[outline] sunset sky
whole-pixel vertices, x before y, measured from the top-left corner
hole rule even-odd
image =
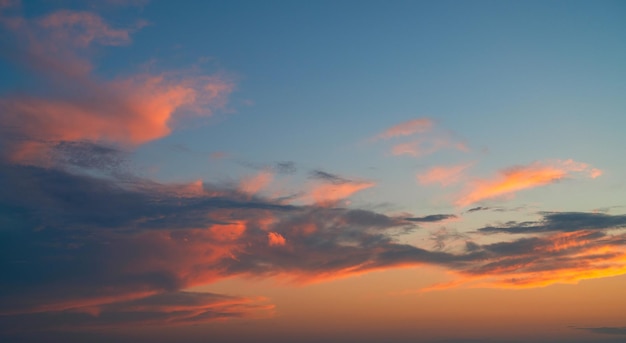
[[[441,342],[626,342],[626,1],[284,1],[0,0],[0,342],[234,342],[428,343]]]

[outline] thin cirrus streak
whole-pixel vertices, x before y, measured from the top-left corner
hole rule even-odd
[[[473,165],[469,163],[467,164],[461,164],[453,166],[436,166],[429,169],[425,172],[417,175],[417,179],[420,184],[424,185],[428,185],[436,183],[439,183],[441,186],[446,187],[459,182],[464,177],[463,172],[467,169]]]
[[[431,154],[443,149],[453,149],[466,152],[468,149],[464,143],[454,141],[444,136],[439,137],[423,137],[409,142],[397,144],[392,147],[391,153],[396,156],[403,155],[407,155],[415,157],[419,157]]]
[[[560,160],[545,163],[537,162],[528,165],[509,168],[502,171],[494,179],[480,180],[473,181],[465,192],[456,200],[456,205],[461,206],[466,206],[482,200],[500,197],[513,194],[518,191],[550,184],[571,176],[575,172],[586,174],[592,178],[599,177],[602,173],[599,169],[593,168],[584,163],[578,162],[571,160],[561,161]]]
[[[396,125],[388,129],[376,136],[376,139],[389,139],[395,137],[408,136],[417,133],[421,133],[429,131],[433,126],[434,124],[432,120],[428,118],[417,118],[419,119],[410,120]]]

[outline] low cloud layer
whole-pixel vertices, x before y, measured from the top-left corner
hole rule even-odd
[[[626,225],[625,216],[593,213],[544,213],[542,221],[517,225],[528,233],[542,233],[534,237],[486,244],[474,243],[480,236],[454,235],[467,243],[464,251],[446,252],[398,243],[395,237],[419,229],[416,224],[442,221],[456,216],[438,214],[419,217],[395,217],[370,211],[322,205],[291,205],[242,191],[204,183],[196,185],[167,185],[137,178],[131,179],[101,178],[79,174],[65,170],[3,163],[0,167],[3,192],[0,197],[1,245],[4,256],[0,314],[9,319],[53,317],[52,323],[76,316],[75,325],[115,325],[114,314],[147,302],[157,307],[135,318],[137,323],[183,324],[225,316],[245,316],[270,309],[269,304],[257,304],[256,300],[233,298],[232,305],[215,305],[214,299],[184,293],[186,288],[208,284],[237,274],[279,278],[298,283],[315,282],[406,265],[438,265],[455,272],[462,284],[471,283],[489,287],[536,287],[558,282],[575,282],[582,279],[624,274],[626,270],[626,236],[618,231]],[[158,300],[179,299],[185,300],[202,298],[197,308],[188,307],[188,317],[157,304]],[[479,229],[477,235],[491,231],[519,233],[510,222],[505,230]],[[111,151],[103,149],[101,153],[110,158]]]

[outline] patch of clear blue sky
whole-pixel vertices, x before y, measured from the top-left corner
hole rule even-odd
[[[622,1],[193,1],[187,2],[153,1],[141,8],[100,11],[113,24],[128,25],[138,16],[152,23],[133,34],[133,43],[127,47],[105,48],[97,55],[98,73],[105,78],[139,71],[143,63],[154,59],[156,69],[178,69],[198,65],[199,58],[210,57],[205,70],[226,72],[236,78],[237,88],[228,105],[235,112],[209,121],[209,125],[188,125],[163,140],[140,149],[146,160],[162,166],[159,173],[165,179],[212,178],[205,174],[216,170],[206,158],[162,148],[167,144],[183,144],[199,152],[224,151],[242,159],[262,163],[290,160],[311,168],[402,183],[414,182],[414,173],[430,165],[480,160],[474,170],[487,175],[500,168],[547,158],[571,158],[624,174],[626,169],[620,155],[626,141],[622,132],[626,122],[626,4]],[[466,140],[475,153],[464,155],[444,153],[421,159],[388,157],[380,144],[358,144],[393,124],[426,115]],[[29,14],[40,13],[48,2],[24,3]],[[3,92],[20,76],[8,72],[9,77],[0,82]]]

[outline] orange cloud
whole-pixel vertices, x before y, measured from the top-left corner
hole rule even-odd
[[[455,203],[459,206],[466,206],[481,200],[499,197],[513,194],[518,191],[544,185],[550,184],[570,176],[574,172],[582,172],[587,173],[589,177],[598,177],[602,172],[584,163],[576,162],[572,160],[556,161],[546,163],[542,163],[536,162],[526,166],[520,166],[506,169],[500,172],[498,176],[491,180],[476,180],[470,186],[459,198]]]
[[[561,233],[550,236],[546,245],[528,253],[536,256],[534,263],[529,263],[519,256],[515,257],[517,264],[512,258],[499,261],[494,263],[508,264],[506,268],[490,270],[485,285],[504,288],[524,288],[541,287],[557,283],[576,283],[582,280],[615,276],[626,274],[626,249],[620,245],[623,241],[623,237],[607,237],[599,240],[585,237],[591,235],[587,230],[569,233]]]
[[[349,197],[353,194],[357,192],[374,186],[376,183],[364,181],[350,181],[342,183],[325,183],[316,185],[310,192],[310,196],[317,205],[324,206],[330,206],[334,204],[338,201]]]
[[[269,246],[283,246],[287,243],[286,242],[285,238],[280,234],[275,232],[269,232],[268,235],[268,242]]]
[[[432,128],[433,124],[432,120],[428,118],[420,118],[398,124],[386,130],[377,136],[376,138],[381,139],[388,139],[394,137],[411,135],[415,133],[420,133],[428,131]]]
[[[417,178],[420,184],[427,185],[435,183],[439,183],[440,185],[445,187],[455,183],[459,182],[463,175],[464,170],[470,167],[473,164],[462,164],[458,165],[449,167],[443,166],[438,166],[430,168],[429,170],[422,174],[418,174]]]

